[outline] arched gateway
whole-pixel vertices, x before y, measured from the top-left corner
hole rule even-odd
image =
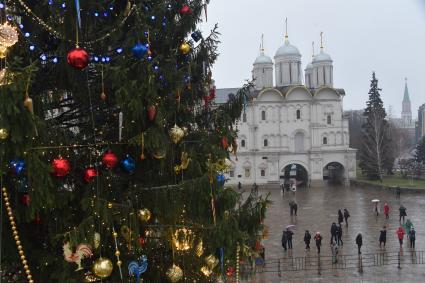
[[[326,165],[323,169],[323,179],[324,181],[328,181],[329,184],[340,184],[344,182],[345,174],[345,169],[343,165],[341,163],[337,162],[331,162]]]
[[[292,163],[287,165],[282,169],[280,177],[281,181],[288,181],[292,179],[296,179],[297,186],[307,186],[308,182],[308,172],[306,168],[302,165],[298,163]]]

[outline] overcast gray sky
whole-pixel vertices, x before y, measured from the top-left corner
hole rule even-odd
[[[211,0],[208,10],[208,22],[201,25],[204,32],[209,30],[217,22],[221,33],[220,56],[213,71],[217,87],[238,87],[251,77],[252,64],[259,52],[261,34],[264,33],[266,54],[273,58],[276,51],[283,43],[285,17],[288,18],[289,41],[301,51],[304,69],[311,57],[311,42],[316,41],[316,52],[320,37],[320,31],[324,32],[324,51],[331,55],[334,62],[334,86],[346,89],[345,109],[364,109],[368,94],[371,72],[375,70],[382,92],[382,97],[387,108],[391,104],[395,116],[400,116],[404,87],[404,78],[408,77],[408,82],[414,117],[417,117],[417,107],[425,102],[425,0],[254,0]]]

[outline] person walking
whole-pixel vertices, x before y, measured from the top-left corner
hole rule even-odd
[[[289,202],[290,212],[290,216],[294,215],[293,214],[293,207],[294,201],[292,200],[290,201]]]
[[[379,202],[375,202],[374,205],[374,211],[376,214],[376,216],[379,216]]]
[[[322,240],[322,237],[320,233],[321,232],[316,232],[315,237],[314,235],[314,240],[315,240],[318,253],[319,255],[320,253],[321,244]]]
[[[400,248],[402,248],[404,236],[405,234],[405,232],[402,226],[401,226],[396,230],[396,234],[399,240]]]
[[[386,235],[387,231],[386,230],[386,226],[383,226],[383,228],[380,232],[379,241],[380,249],[382,244],[384,245],[384,249],[385,248],[386,242]]]
[[[310,250],[310,247],[311,235],[308,230],[305,231],[304,240],[306,247],[305,249],[308,250]]]
[[[238,190],[241,190],[242,186],[241,182],[238,182]]]
[[[338,249],[338,244],[336,242],[332,242],[331,244],[332,260],[332,264],[336,264],[337,263]]]
[[[409,235],[410,244],[410,248],[413,248],[414,250],[415,247],[416,233],[413,226],[412,228],[411,226],[411,229]]]
[[[362,240],[362,234],[360,233],[359,232],[355,240],[355,241],[358,247],[358,252],[359,256],[361,254]]]
[[[282,238],[281,240],[282,246],[284,249],[284,251],[287,251],[287,234],[285,230],[284,230],[282,234]]]
[[[340,226],[342,222],[343,224],[344,218],[343,214],[340,208],[338,211],[338,223]]]
[[[292,250],[293,246],[292,245],[292,238],[294,233],[288,228],[286,231],[287,239],[287,241],[288,249]]]
[[[399,209],[399,222],[401,222],[402,218],[404,223],[405,218],[407,215],[406,209],[402,204]]]
[[[297,216],[297,212],[298,206],[296,202],[294,201],[293,207],[294,215]]]
[[[341,245],[341,246],[343,245],[342,236],[343,231],[342,230],[341,224],[340,223],[338,227],[337,225],[336,236],[337,234],[337,245]]]
[[[337,226],[335,222],[333,222],[331,226],[330,232],[331,234],[331,238],[330,242],[331,244],[334,240],[337,241]]]
[[[348,226],[348,219],[350,216],[350,215],[347,209],[345,208],[344,207],[344,211],[343,215],[345,220],[346,226]]]
[[[389,214],[390,208],[388,203],[385,203],[384,206],[384,212],[386,219],[389,219]]]

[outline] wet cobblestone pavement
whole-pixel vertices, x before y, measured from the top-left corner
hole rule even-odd
[[[360,231],[363,235],[363,244],[362,251],[363,255],[378,253],[383,251],[396,253],[400,251],[399,244],[395,232],[399,225],[399,208],[402,203],[407,209],[407,218],[413,222],[416,232],[416,251],[425,251],[425,194],[402,192],[399,199],[392,191],[361,188],[330,187],[318,188],[301,188],[295,193],[287,193],[282,197],[279,188],[275,187],[260,188],[260,193],[265,194],[270,193],[270,198],[274,203],[269,207],[265,223],[269,228],[269,234],[268,239],[264,240],[266,262],[272,262],[280,258],[284,261],[292,258],[308,256],[318,258],[313,238],[311,244],[311,251],[306,252],[303,240],[305,230],[309,230],[313,237],[316,231],[320,231],[323,236],[321,257],[326,258],[331,255],[330,240],[330,229],[332,222],[337,222],[337,210],[346,208],[350,211],[349,226],[343,225],[343,239],[344,245],[339,248],[339,255],[357,255],[357,247],[354,239]],[[248,282],[265,282],[269,283],[286,282],[425,282],[425,264],[403,264],[399,270],[396,263],[383,266],[363,268],[362,272],[357,268],[333,270],[322,270],[320,275],[315,270],[282,272],[280,278],[277,272],[270,272],[260,273]],[[285,252],[281,245],[282,231],[289,225],[295,225],[293,240],[293,250]],[[379,233],[384,225],[387,225],[387,244],[385,249],[379,247]],[[290,216],[288,202],[293,199],[298,203],[298,216]],[[402,251],[403,259],[412,256],[412,249],[408,247],[407,239],[405,239]],[[379,216],[374,215],[372,199],[379,199],[381,211]],[[383,214],[383,205],[387,201],[390,206],[390,218],[386,220]]]

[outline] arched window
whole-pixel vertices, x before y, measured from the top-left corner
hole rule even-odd
[[[242,120],[243,122],[247,122],[247,117],[246,113],[243,113]]]
[[[262,120],[266,120],[266,112],[264,109],[261,113],[261,118]]]
[[[297,119],[301,119],[301,111],[299,108],[296,112],[296,117]]]
[[[327,137],[323,137],[323,144],[326,145],[327,145]]]
[[[265,177],[265,170],[263,169],[261,169],[260,173],[261,177]]]
[[[268,145],[268,139],[264,139],[263,143],[264,147],[267,147]]]
[[[331,115],[327,115],[327,123],[329,126],[332,122],[332,118]]]
[[[246,146],[246,141],[245,140],[241,140],[241,147],[245,148]]]

